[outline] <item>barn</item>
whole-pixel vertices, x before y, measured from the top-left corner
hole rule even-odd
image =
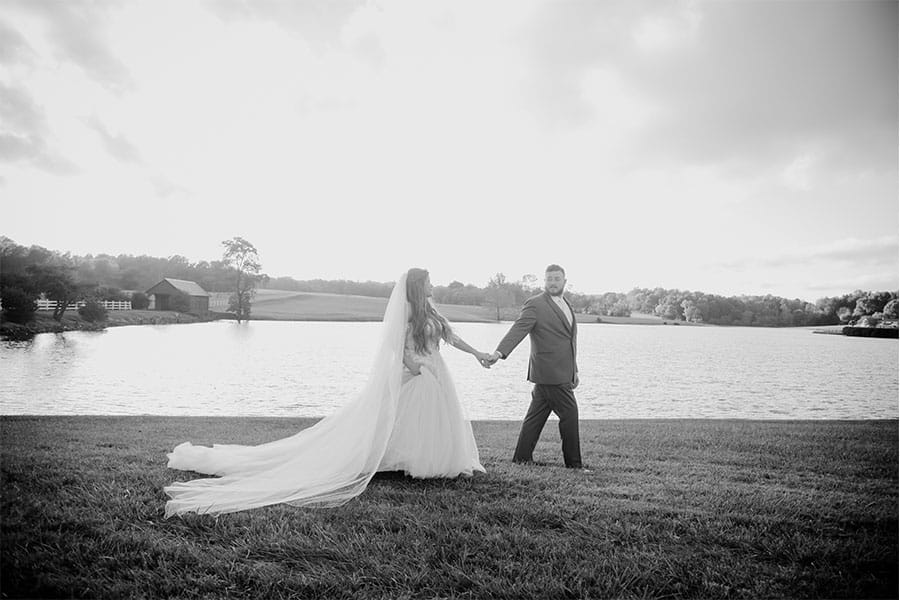
[[[172,295],[183,293],[190,297],[190,308],[188,312],[200,316],[207,316],[209,309],[210,294],[195,282],[170,278],[164,278],[145,292],[147,296],[154,296],[154,310],[171,310],[170,305]]]

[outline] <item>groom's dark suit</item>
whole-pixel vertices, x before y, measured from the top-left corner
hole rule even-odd
[[[578,468],[582,467],[579,436],[578,409],[573,390],[576,379],[577,324],[571,306],[563,299],[572,315],[571,326],[561,309],[547,291],[527,299],[520,315],[496,349],[504,360],[526,336],[530,336],[531,350],[528,368],[528,380],[535,384],[532,393],[532,401],[523,423],[513,460],[517,462],[531,461],[533,452],[542,430],[551,411],[557,414],[564,458],[567,467]]]

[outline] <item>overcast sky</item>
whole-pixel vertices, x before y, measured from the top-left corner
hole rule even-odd
[[[428,268],[436,285],[456,280],[483,286],[498,271],[515,281],[556,261],[566,267],[574,291],[596,293],[660,286],[728,295],[769,294],[810,300],[860,289],[898,289],[898,3],[891,1],[676,2],[604,1],[428,1],[126,0],[122,1],[0,0],[0,232],[19,243],[75,253],[182,255],[193,261],[221,259],[223,240],[240,235],[255,244],[269,276],[390,281],[411,265]]]

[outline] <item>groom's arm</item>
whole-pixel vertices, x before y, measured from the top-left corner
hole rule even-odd
[[[510,329],[498,345],[496,350],[500,358],[506,359],[515,348],[531,331],[534,327],[537,321],[537,312],[533,302],[527,301],[523,307],[519,316]]]

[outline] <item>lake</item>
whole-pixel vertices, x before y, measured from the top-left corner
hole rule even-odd
[[[104,331],[37,335],[32,341],[0,341],[0,413],[7,415],[153,415],[313,417],[329,414],[361,388],[371,364],[381,323],[259,321],[241,324],[222,321],[196,324],[114,327]],[[898,340],[814,334],[807,328],[789,329],[585,324],[579,327],[579,365],[582,384],[577,391],[581,418],[898,419]],[[508,359],[485,371],[472,356],[446,346],[442,351],[454,376],[463,403],[471,419],[522,419],[530,399],[530,385],[525,379],[529,347],[527,338]],[[457,332],[475,348],[491,352],[511,324],[457,323]]]

